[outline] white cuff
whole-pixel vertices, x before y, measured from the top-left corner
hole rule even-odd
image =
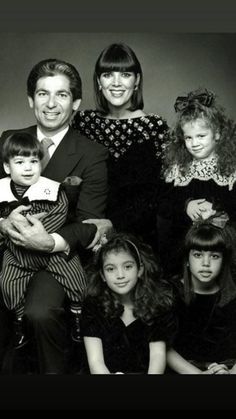
[[[68,255],[70,251],[70,247],[69,245],[64,238],[57,233],[53,233],[49,235],[54,239],[55,243],[55,245],[51,253],[59,252],[63,252]]]

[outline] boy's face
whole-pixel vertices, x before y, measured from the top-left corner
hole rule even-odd
[[[37,82],[34,98],[28,97],[30,107],[33,109],[39,127],[46,136],[54,135],[58,133],[68,126],[73,112],[78,109],[81,101],[80,99],[74,100],[70,89],[70,81],[65,75],[59,74],[58,75],[42,77]]]
[[[197,120],[190,122],[185,123],[182,127],[186,147],[189,152],[195,159],[199,160],[208,159],[212,157],[215,153],[216,143],[219,139],[219,134],[214,135],[212,128],[208,127],[203,119],[197,119]]]
[[[11,178],[16,184],[24,186],[29,186],[35,184],[38,180],[40,176],[41,172],[41,163],[39,158],[32,155],[30,156],[19,156],[19,155],[9,159],[9,163],[4,163],[4,169],[6,173],[10,175]]]

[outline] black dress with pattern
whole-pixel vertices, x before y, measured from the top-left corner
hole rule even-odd
[[[166,123],[160,116],[153,114],[135,118],[125,119],[111,119],[100,116],[97,111],[87,110],[78,112],[75,117],[73,122],[73,126],[90,139],[103,145],[109,149],[110,158],[108,163],[109,177],[109,189],[107,213],[107,217],[111,219],[115,228],[119,231],[125,231],[140,236],[147,242],[155,247],[156,239],[156,212],[159,190],[160,169],[162,152],[166,142],[168,128]]]

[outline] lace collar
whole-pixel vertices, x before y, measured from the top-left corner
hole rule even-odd
[[[190,165],[188,171],[184,174],[181,173],[180,168],[178,164],[174,164],[170,170],[166,173],[165,177],[165,181],[168,183],[174,182],[174,186],[185,186],[189,184],[193,179],[197,179],[201,181],[208,181],[211,179],[220,186],[227,186],[231,191],[236,180],[236,172],[235,172],[229,176],[221,175],[218,172],[217,161],[217,157],[213,157],[208,160],[193,160]]]

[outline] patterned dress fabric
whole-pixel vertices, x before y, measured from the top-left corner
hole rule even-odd
[[[73,127],[92,140],[101,144],[109,149],[110,158],[108,163],[109,177],[109,191],[107,213],[107,217],[111,219],[115,228],[120,231],[124,231],[135,234],[141,237],[150,244],[154,244],[156,240],[156,212],[159,190],[159,184],[161,160],[162,153],[165,146],[168,129],[166,122],[159,116],[154,114],[128,119],[111,119],[101,116],[97,111],[89,110],[77,112],[73,122]]]

